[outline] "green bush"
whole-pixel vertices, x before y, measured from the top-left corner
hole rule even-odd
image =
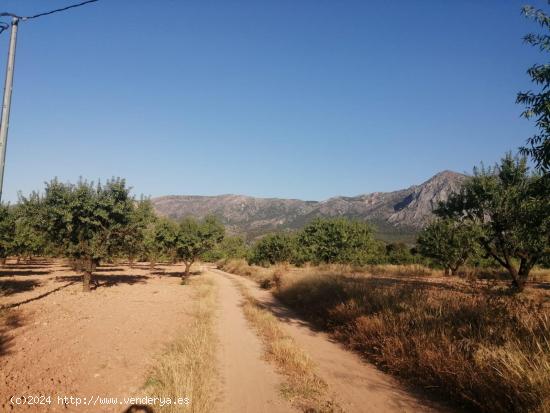
[[[294,240],[292,236],[287,234],[277,233],[267,235],[254,244],[250,252],[249,260],[249,264],[265,266],[283,262],[292,262],[296,250]]]

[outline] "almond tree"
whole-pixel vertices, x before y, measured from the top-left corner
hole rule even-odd
[[[89,292],[93,272],[102,259],[112,257],[115,251],[119,251],[124,241],[124,235],[129,224],[134,201],[129,195],[129,191],[123,179],[115,179],[108,181],[105,185],[89,183],[83,180],[74,185],[61,183],[55,179],[46,184],[45,193],[41,200],[43,215],[42,219],[46,235],[51,242],[61,247],[63,254],[78,263],[78,267],[82,270],[83,290]]]
[[[294,256],[295,244],[291,235],[282,233],[278,233],[274,234],[269,234],[265,236],[253,245],[248,263],[265,266],[272,265],[282,262],[291,262]]]
[[[312,221],[303,228],[298,235],[298,246],[305,251],[305,256],[311,261],[315,263],[355,263],[359,264],[364,263],[372,256],[375,246],[372,229],[366,222],[344,218],[317,218]]]
[[[130,213],[129,222],[125,229],[123,242],[121,245],[121,255],[127,256],[130,267],[132,267],[136,258],[146,255],[144,249],[146,245],[145,240],[147,228],[150,226],[154,226],[156,217],[150,200],[145,198],[142,198],[135,204]]]
[[[223,239],[225,230],[222,224],[214,216],[209,216],[202,221],[198,221],[193,218],[185,218],[180,222],[177,234],[176,249],[177,257],[183,261],[185,265],[185,272],[182,276],[182,278],[190,276],[190,269],[193,263],[204,253],[211,250]]]
[[[168,257],[173,258],[176,254],[178,227],[176,223],[166,218],[158,218],[148,225],[144,232],[144,237],[143,244],[144,254],[149,262],[151,272],[154,271],[156,262],[163,257]]]
[[[12,248],[15,234],[15,217],[12,210],[9,206],[0,203],[0,261],[1,265],[5,265],[7,257],[10,253]]]
[[[19,203],[14,207],[15,223],[15,233],[13,243],[13,252],[18,258],[22,256],[29,258],[44,254],[46,247],[46,238],[42,228],[41,217],[41,208],[39,195],[34,193],[28,198],[19,195]]]
[[[478,240],[487,257],[492,258],[507,270],[512,280],[512,284],[519,292],[523,289],[531,270],[550,250],[550,188],[549,181],[539,174],[530,174],[525,157],[518,159],[509,154],[500,163],[493,168],[474,169],[474,176],[467,180],[459,193],[452,194],[446,202],[441,204],[436,212],[439,216],[456,220],[465,224],[479,225],[481,233]]]
[[[419,235],[417,241],[418,250],[424,256],[432,259],[443,266],[447,275],[455,275],[461,265],[465,264],[468,259],[477,253],[480,232],[478,226],[451,219],[439,219],[427,226]]]
[[[530,67],[527,72],[533,82],[540,87],[539,91],[532,91],[520,92],[517,97],[517,102],[526,106],[523,116],[528,119],[535,119],[539,132],[527,140],[528,146],[522,148],[522,152],[533,157],[538,167],[546,173],[550,172],[550,64],[544,63],[542,64],[536,64]],[[523,39],[526,43],[538,48],[542,52],[550,52],[550,16],[543,10],[534,8],[533,6],[525,6],[522,11],[525,16],[532,19],[540,25],[543,31],[542,33],[534,33],[526,35]]]

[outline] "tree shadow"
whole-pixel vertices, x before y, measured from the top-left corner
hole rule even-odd
[[[25,260],[21,260],[18,264],[18,262],[8,262],[1,267],[14,267],[25,266],[38,267],[42,267],[52,265],[56,264],[55,263],[54,261],[44,260],[35,260],[37,259],[30,261]]]
[[[124,271],[124,268],[120,267],[114,267],[102,266],[98,268],[96,268],[94,272],[113,272]]]
[[[22,292],[29,291],[40,285],[40,281],[32,279],[30,280],[13,280],[0,280],[0,296],[7,296]]]
[[[68,283],[64,285],[54,289],[48,291],[39,295],[22,301],[9,304],[1,306],[0,310],[11,308],[34,301],[38,300],[47,296],[55,292],[65,288],[75,283],[73,282],[68,282]]]
[[[150,277],[142,275],[117,275],[97,274],[93,273],[92,281],[95,285],[94,289],[102,287],[111,287],[116,286],[120,284],[129,284],[127,285],[142,284]],[[82,275],[70,275],[68,276],[59,276],[54,279],[57,281],[63,281],[82,282]]]
[[[0,314],[0,357],[10,353],[13,346],[13,337],[8,334],[10,331],[20,327],[23,325],[24,320],[20,313],[11,311],[4,314]]]
[[[545,282],[533,281],[526,284],[529,286],[536,289],[546,290],[550,290],[550,282]]]
[[[156,271],[151,274],[169,277],[175,277],[180,278],[185,275],[185,270],[180,270],[182,271]],[[190,274],[191,276],[195,275],[199,275],[202,274],[202,271],[198,270],[194,271],[191,271]]]
[[[5,276],[22,276],[43,275],[48,274],[52,272],[53,271],[47,270],[23,269],[18,269],[13,270],[9,269],[5,270],[0,270],[0,277]]]
[[[141,269],[149,270],[151,267],[149,263],[134,263],[132,266],[132,268]],[[162,264],[159,264],[155,266],[159,266]]]

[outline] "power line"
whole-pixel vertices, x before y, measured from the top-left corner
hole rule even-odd
[[[11,27],[10,43],[8,53],[8,61],[7,65],[4,92],[1,109],[0,130],[0,201],[2,194],[6,149],[8,136],[8,130],[11,102],[15,64],[16,41],[19,24],[22,21],[30,20],[75,8],[91,3],[97,2],[99,0],[88,0],[80,3],[38,14],[27,16],[20,16],[16,14],[8,12],[4,12],[0,13],[0,17],[11,17],[11,23],[3,22],[0,21],[0,33]]]
[[[34,19],[45,16],[75,8],[91,3],[96,2],[100,0],[89,0],[79,3],[75,4],[45,12],[27,16],[23,16],[8,12],[4,12],[0,13],[0,17],[9,17],[16,18],[22,21]],[[10,23],[0,22],[0,34],[11,26]]]

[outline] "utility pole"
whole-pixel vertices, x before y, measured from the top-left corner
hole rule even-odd
[[[4,172],[9,122],[10,111],[13,82],[15,58],[17,34],[19,18],[13,16],[12,21],[10,39],[4,91],[2,107],[2,113],[0,122],[0,203],[2,195]]]

